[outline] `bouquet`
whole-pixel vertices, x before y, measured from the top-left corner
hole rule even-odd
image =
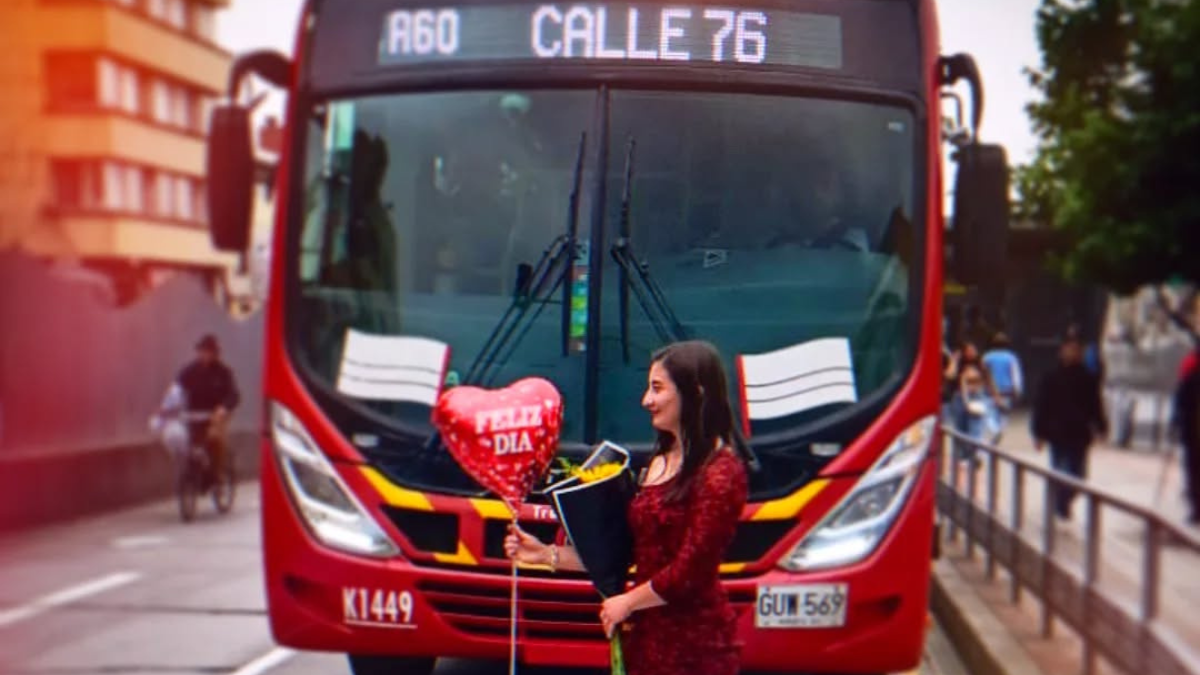
[[[604,440],[581,466],[572,470],[571,476],[545,489],[555,508],[566,535],[598,592],[607,599],[624,591],[632,558],[632,535],[627,516],[628,507],[638,488],[630,466],[630,455],[628,450]],[[619,635],[615,632],[611,640],[612,653],[611,666],[614,675],[625,675]]]

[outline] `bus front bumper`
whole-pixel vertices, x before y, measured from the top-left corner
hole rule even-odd
[[[510,579],[509,575],[418,565],[401,558],[377,560],[343,554],[316,544],[297,520],[273,465],[265,464],[262,479],[265,564],[270,623],[277,643],[299,649],[360,654],[506,660],[510,650]],[[726,587],[739,618],[743,668],[754,671],[832,673],[890,672],[918,666],[921,657],[927,613],[934,478],[931,465],[926,468],[901,519],[876,552],[859,565],[817,573],[794,574],[777,568],[756,577],[728,581]],[[521,577],[519,585],[518,659],[526,664],[572,667],[605,667],[609,660],[609,649],[598,622],[599,598],[585,581]],[[849,597],[843,625],[824,628],[758,628],[764,595],[776,590],[844,583]]]

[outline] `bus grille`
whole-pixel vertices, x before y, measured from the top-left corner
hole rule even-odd
[[[578,589],[547,591],[521,590],[518,603],[519,616],[518,631],[520,636],[527,639],[572,640],[584,642],[603,642],[605,638],[598,617],[601,597],[591,589]],[[446,622],[462,632],[482,637],[508,638],[510,629],[510,604],[509,589],[504,587],[473,586],[443,581],[434,582],[426,581],[418,586],[425,599]],[[730,591],[729,600],[738,616],[753,611],[755,595],[752,589]]]
[[[519,618],[518,633],[525,638],[600,642],[604,640],[603,630],[598,620],[601,598],[593,589],[582,588],[549,592],[526,589],[521,590],[518,603]],[[419,589],[426,600],[445,621],[460,631],[474,635],[507,638],[510,628],[510,592],[507,587],[475,586],[443,581],[419,583]]]

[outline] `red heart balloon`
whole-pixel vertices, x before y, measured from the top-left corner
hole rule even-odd
[[[563,415],[561,395],[551,383],[541,378],[525,378],[497,391],[468,386],[460,386],[444,391],[433,410],[433,422],[440,432],[443,442],[463,470],[481,485],[501,497],[515,513],[535,484],[546,472],[557,450]]]

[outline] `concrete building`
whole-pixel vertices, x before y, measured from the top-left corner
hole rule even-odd
[[[208,239],[204,198],[205,138],[209,108],[225,89],[231,55],[216,44],[216,15],[230,0],[3,0],[0,4],[0,91],[4,91],[0,120],[0,250],[20,249],[111,281],[117,302],[129,302],[173,273],[186,272],[202,275],[219,298],[248,293],[250,284],[241,256],[215,252]]]

